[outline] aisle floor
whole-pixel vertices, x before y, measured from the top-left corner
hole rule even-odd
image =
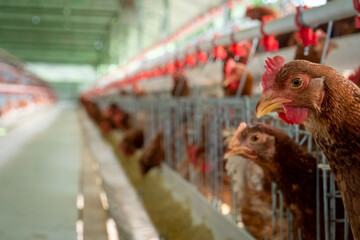
[[[80,129],[75,108],[64,108],[57,106],[37,117],[0,139],[0,239],[8,240],[33,239],[76,239],[75,223],[78,217],[76,206],[76,197],[78,193],[81,155],[81,140]]]

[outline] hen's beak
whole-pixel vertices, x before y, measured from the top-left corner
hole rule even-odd
[[[263,116],[272,111],[277,110],[283,110],[283,104],[292,102],[292,100],[281,97],[277,97],[272,99],[271,98],[267,98],[262,95],[256,107],[256,114],[257,118],[259,118]]]
[[[226,87],[231,83],[232,79],[230,78],[226,78],[223,83],[223,86]]]
[[[247,147],[241,146],[239,147],[233,148],[231,149],[225,154],[224,158],[227,159],[233,156],[240,155],[246,156],[248,158],[256,158],[257,156],[253,154],[251,154],[251,149]]]

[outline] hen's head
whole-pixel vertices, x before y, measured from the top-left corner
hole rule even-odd
[[[228,61],[227,67],[226,78],[224,82],[223,81],[223,85],[225,88],[229,88],[236,91],[239,85],[240,81],[245,69],[245,65],[241,63],[237,63],[234,61]]]
[[[283,170],[289,171],[292,169],[303,170],[307,172],[311,172],[316,162],[313,156],[305,151],[292,139],[284,132],[271,126],[260,123],[249,125],[243,122],[239,126],[229,143],[228,150],[225,156],[227,158],[237,155],[248,159],[261,166],[266,173],[275,176]]]
[[[226,154],[226,157],[237,155],[250,159],[256,162],[260,161],[262,165],[267,163],[265,161],[271,162],[274,157],[276,150],[276,133],[281,131],[272,128],[264,124],[260,124],[260,123],[250,126],[243,122],[239,126],[234,135],[230,141],[229,146],[229,150]]]
[[[324,80],[328,78],[332,75],[337,75],[336,71],[326,66],[303,60],[295,60],[288,63],[280,56],[276,56],[273,58],[267,58],[265,67],[266,71],[262,76],[262,81],[263,93],[256,107],[256,115],[258,118],[270,112],[278,112],[280,118],[289,124],[301,124],[307,119],[310,114],[317,115],[321,112],[321,105],[323,101],[325,93],[325,87]]]

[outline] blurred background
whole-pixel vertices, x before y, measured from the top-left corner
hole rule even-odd
[[[360,85],[360,3],[356,0],[103,0],[62,0],[58,1],[38,0],[1,0],[0,5],[0,193],[0,240],[35,239],[185,239],[189,240],[228,239],[353,239],[339,191],[326,159],[304,127],[286,125],[275,114],[258,121],[254,109],[262,91],[261,80],[265,58],[281,55],[287,61],[302,59],[332,67],[346,79]],[[309,189],[300,184],[303,196],[309,196],[314,202],[313,228],[308,227],[302,217],[302,197],[290,203],[291,194],[280,187],[277,179],[264,179],[266,168],[243,158],[224,158],[229,142],[240,122],[254,123],[259,121],[281,130],[306,152],[311,153],[314,158],[314,187]],[[289,175],[290,170],[286,169],[280,174]]]

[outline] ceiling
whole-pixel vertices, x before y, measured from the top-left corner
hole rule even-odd
[[[117,17],[119,7],[116,0],[81,0],[67,1],[45,0],[2,0],[0,3],[0,47],[6,50],[17,57],[21,60],[27,62],[72,63],[81,64],[85,63],[95,65],[99,63],[101,59],[101,55],[106,46],[108,39],[109,28],[112,20]]]
[[[120,65],[144,49],[177,30],[182,26],[210,8],[219,4],[225,0],[88,0],[1,0],[0,5],[0,47],[11,53],[24,62],[64,63],[79,64],[89,64],[96,66],[103,64]]]

